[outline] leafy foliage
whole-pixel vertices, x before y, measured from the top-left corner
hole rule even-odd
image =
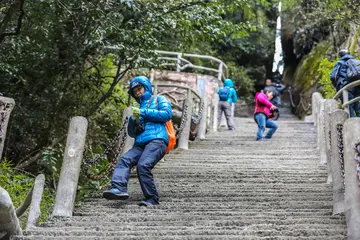
[[[319,83],[324,86],[323,91],[324,98],[328,98],[327,99],[331,98],[336,94],[336,90],[333,86],[329,76],[333,68],[333,67],[338,59],[337,59],[332,62],[330,62],[327,58],[323,58],[320,63],[319,70],[318,70],[320,74]]]
[[[126,84],[131,77],[131,71],[139,66],[138,58],[157,57],[152,50],[159,49],[178,51],[185,51],[200,43],[211,45],[224,42],[228,39],[237,40],[249,35],[250,30],[257,30],[261,25],[257,20],[258,6],[266,6],[269,1],[259,0],[214,1],[210,0],[195,1],[133,0],[62,0],[36,1],[14,0],[18,3],[26,3],[22,9],[17,5],[7,23],[0,28],[0,34],[10,31],[18,26],[20,31],[0,39],[0,89],[5,96],[15,98],[16,107],[12,114],[6,156],[14,161],[21,168],[26,168],[40,162],[44,151],[49,147],[55,151],[59,151],[58,146],[63,145],[69,120],[73,116],[79,115],[87,117],[90,121],[88,140],[93,143],[101,144],[119,128],[122,110],[127,105]],[[1,2],[0,19],[8,16],[12,1]],[[25,12],[20,25],[16,25],[23,10]],[[247,46],[252,47],[250,39]]]

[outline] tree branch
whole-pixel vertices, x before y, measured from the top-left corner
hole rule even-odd
[[[137,58],[135,56],[128,65],[126,69],[122,71],[121,70],[122,63],[119,61],[116,74],[115,75],[113,78],[113,81],[109,89],[87,113],[86,116],[87,117],[91,116],[93,113],[97,111],[97,110],[104,101],[111,96],[112,92],[115,87],[129,70],[131,69],[136,61]]]
[[[16,167],[17,170],[24,169],[41,158],[43,151],[44,150],[39,150],[37,154],[30,158],[30,159],[25,161],[21,163],[18,163]],[[59,143],[64,140],[66,136],[64,136],[62,137],[57,139],[49,146],[52,148],[56,146]]]
[[[14,0],[16,1],[12,4],[11,5],[5,16],[0,24],[0,42],[2,42],[6,36],[17,35],[21,32],[20,31],[22,25],[22,21],[25,14],[24,9],[24,4],[25,0]],[[11,20],[17,9],[21,10],[20,11],[20,14],[17,20],[17,25],[15,31],[11,32],[6,32],[7,27]]]
[[[206,0],[202,1],[198,1],[189,3],[185,3],[179,4],[179,5],[172,8],[164,14],[174,13],[173,12],[184,10],[190,7],[196,6],[207,5],[205,4],[212,2],[209,0]]]

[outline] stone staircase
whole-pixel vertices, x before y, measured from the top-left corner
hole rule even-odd
[[[149,208],[136,206],[143,199],[137,178],[131,178],[129,184],[129,201],[109,201],[101,198],[101,193],[77,205],[72,218],[52,218],[33,230],[24,232],[24,236],[14,239],[67,239],[71,240],[82,239],[86,240],[99,239],[215,239],[221,240],[238,239],[256,240],[261,239],[312,239],[337,240],[346,239],[346,224],[343,216],[332,216],[332,193],[331,186],[326,184],[326,167],[319,165],[319,155],[316,149],[316,142],[313,124],[303,122],[295,118],[289,112],[283,111],[278,123],[279,127],[272,140],[259,142],[255,141],[257,126],[252,118],[235,118],[238,131],[232,132],[223,127],[216,133],[207,136],[206,140],[192,142],[189,150],[177,150],[166,156],[164,162],[160,162],[153,171],[159,188],[161,205]]]

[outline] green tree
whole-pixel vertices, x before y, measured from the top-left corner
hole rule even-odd
[[[69,120],[72,116],[79,115],[87,117],[91,122],[88,135],[97,139],[90,139],[102,143],[118,128],[122,110],[127,103],[126,82],[131,76],[131,72],[139,63],[139,57],[156,57],[154,49],[177,50],[185,50],[201,42],[222,42],[228,35],[235,39],[250,35],[249,31],[256,26],[256,21],[252,21],[251,15],[256,7],[267,2],[263,0],[246,0],[226,1],[204,0],[200,1],[130,0],[77,0],[21,1],[22,9],[17,5],[9,21],[4,21],[9,15],[12,4],[19,3],[19,0],[1,2],[2,30],[0,34],[14,30],[13,34],[2,35],[0,47],[0,90],[4,95],[15,99],[16,107],[11,118],[10,129],[7,144],[6,156],[14,161],[22,169],[33,165],[37,171],[41,169],[35,163],[43,159],[43,151],[53,149],[64,143]],[[226,17],[228,14],[242,12],[247,19],[235,21]],[[21,28],[18,24],[21,19]]]

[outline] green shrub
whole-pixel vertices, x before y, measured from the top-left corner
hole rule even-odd
[[[324,98],[332,98],[336,93],[336,89],[334,88],[330,79],[330,74],[333,68],[333,67],[338,59],[336,59],[332,62],[331,62],[326,58],[322,58],[320,62],[318,71],[320,74],[319,83],[324,87],[323,90],[323,94]]]

